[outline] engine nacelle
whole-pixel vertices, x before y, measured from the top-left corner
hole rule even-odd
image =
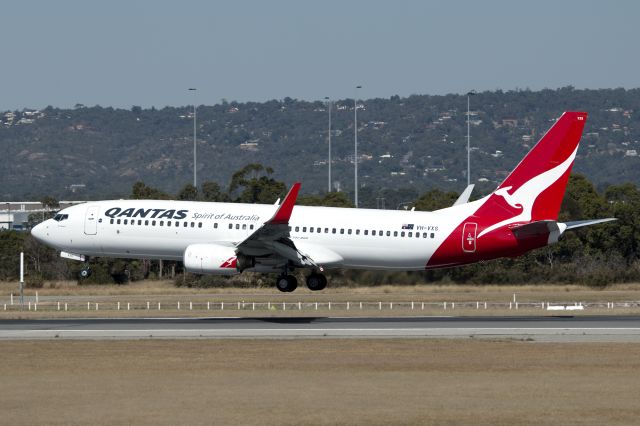
[[[192,244],[187,247],[183,256],[184,266],[187,271],[200,274],[227,275],[234,275],[239,273],[237,265],[237,256],[233,248],[214,244]]]

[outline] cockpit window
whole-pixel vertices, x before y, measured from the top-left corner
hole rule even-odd
[[[61,214],[59,213],[55,215],[53,219],[58,222],[63,221],[68,219],[68,214]]]

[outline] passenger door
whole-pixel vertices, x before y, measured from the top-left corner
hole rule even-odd
[[[97,235],[97,230],[98,214],[99,206],[89,206],[86,211],[85,217],[84,232],[87,235]]]

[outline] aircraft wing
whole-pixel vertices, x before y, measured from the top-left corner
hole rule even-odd
[[[289,222],[299,191],[301,184],[295,183],[271,218],[244,240],[236,245],[236,252],[259,258],[275,255],[302,266],[311,266],[322,269],[319,263],[325,264],[342,261],[341,257],[328,249],[313,244],[295,243],[291,240]]]

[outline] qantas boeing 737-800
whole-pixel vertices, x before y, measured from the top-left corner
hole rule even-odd
[[[587,116],[585,112],[565,112],[495,191],[479,200],[459,203],[447,208],[431,212],[401,211],[295,206],[301,183],[294,184],[282,202],[271,205],[176,201],[124,200],[89,202],[64,209],[54,217],[34,227],[31,234],[39,241],[60,250],[63,257],[84,261],[90,256],[183,261],[186,270],[194,273],[231,275],[243,272],[280,273],[275,284],[280,291],[290,292],[298,286],[291,272],[296,268],[308,268],[311,272],[305,281],[310,290],[324,289],[328,281],[322,273],[326,268],[347,268],[393,270],[421,270],[462,265],[489,259],[518,256],[530,250],[554,243],[567,230],[615,219],[600,219],[563,223],[556,221]]]

